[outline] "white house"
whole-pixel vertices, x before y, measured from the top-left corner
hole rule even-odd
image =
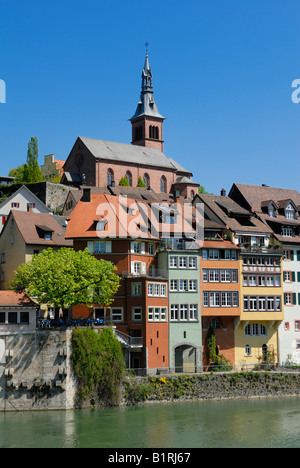
[[[8,198],[3,201],[0,205],[0,232],[1,232],[9,214],[11,210],[29,211],[37,213],[50,213],[51,211],[44,203],[29,190],[26,186],[22,186],[14,193]]]

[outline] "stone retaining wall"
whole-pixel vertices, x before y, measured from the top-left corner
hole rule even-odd
[[[0,411],[14,411],[60,409],[70,409],[74,407],[76,386],[73,378],[70,364],[71,344],[71,331],[38,330],[32,333],[0,336]]]

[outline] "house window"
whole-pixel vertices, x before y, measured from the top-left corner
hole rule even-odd
[[[197,267],[197,257],[194,257],[190,256],[189,259],[189,268],[194,269],[198,268]]]
[[[170,282],[170,291],[172,291],[173,292],[178,290],[178,280],[171,279]]]
[[[154,288],[154,284],[152,283],[148,283],[148,296],[153,296]]]
[[[29,324],[29,312],[20,312],[20,323],[23,324]]]
[[[219,258],[219,251],[216,249],[209,249],[209,259],[212,260],[218,260]]]
[[[295,219],[295,211],[292,205],[290,204],[286,207],[285,211],[285,215],[286,219]]]
[[[172,321],[180,319],[179,318],[179,306],[176,304],[172,304],[170,308],[170,318]]]
[[[267,336],[267,332],[266,327],[262,324],[256,323],[252,323],[254,324],[248,324],[245,328],[245,336]]]
[[[179,268],[187,268],[187,257],[180,256],[179,259]]]
[[[167,308],[165,307],[148,307],[148,321],[157,321],[155,322],[162,321],[166,321],[167,319]]]
[[[252,351],[251,350],[251,346],[247,344],[246,343],[245,350],[245,355],[247,356],[251,356]]]
[[[189,309],[189,319],[192,321],[196,321],[198,318],[198,305],[196,304],[190,304]]]
[[[188,319],[188,305],[186,304],[180,304],[180,320],[184,320],[184,321]]]
[[[269,206],[268,212],[270,217],[273,218],[275,218],[275,210],[273,206],[271,206],[273,205]]]
[[[291,228],[287,228],[283,227],[281,232],[282,236],[287,237],[293,237],[294,235],[294,230]]]
[[[1,324],[5,323],[6,318],[5,315],[6,315],[5,312],[0,312],[0,323],[3,323]]]
[[[111,320],[115,322],[122,322],[123,320],[123,308],[120,308],[115,307],[111,308]]]
[[[184,280],[186,279],[183,280],[179,280],[179,290],[180,292],[184,292],[188,291],[188,280]]]
[[[141,321],[142,319],[142,308],[140,307],[133,307],[132,310],[132,320],[135,321]]]
[[[155,253],[155,249],[154,244],[149,243],[148,246],[148,254],[150,255],[154,255]]]
[[[132,296],[141,296],[142,294],[142,284],[140,283],[132,283]]]
[[[193,292],[197,292],[197,280],[193,279],[191,280],[189,280],[189,291]]]
[[[300,331],[300,320],[295,320],[294,324],[295,330],[296,331]]]
[[[170,268],[177,268],[178,266],[178,257],[174,256],[170,256],[169,260],[169,264]]]

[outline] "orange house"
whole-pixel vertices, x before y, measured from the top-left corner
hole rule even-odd
[[[104,194],[92,194],[86,189],[83,199],[76,206],[69,217],[66,237],[73,240],[75,250],[82,250],[86,248],[98,259],[104,259],[113,263],[117,268],[116,272],[121,278],[120,287],[110,307],[95,304],[93,308],[82,305],[74,306],[72,312],[73,318],[84,317],[98,318],[107,323],[112,323],[116,328],[119,339],[123,345],[125,357],[128,368],[145,369],[169,367],[168,346],[168,279],[158,276],[156,255],[159,239],[148,234],[146,227],[148,220],[144,222],[135,200],[121,200],[116,196]],[[133,230],[136,235],[132,238]]]
[[[201,310],[203,331],[203,359],[204,365],[208,365],[208,359],[207,340],[209,333],[212,329],[216,337],[217,355],[223,355],[233,363],[235,362],[234,323],[235,318],[240,316],[240,308],[239,259],[238,257],[239,251],[238,247],[230,241],[224,240],[220,238],[204,241],[201,251],[201,278],[202,306]]]

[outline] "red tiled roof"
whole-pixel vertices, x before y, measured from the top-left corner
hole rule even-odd
[[[3,307],[20,307],[24,306],[36,307],[36,304],[29,299],[24,293],[20,293],[15,291],[7,290],[1,290],[0,293],[0,308]]]
[[[53,215],[45,213],[21,212],[23,211],[12,210],[10,215],[14,217],[17,226],[26,244],[40,245],[52,247],[58,246],[61,247],[72,247],[72,241],[65,239],[65,231],[56,221]],[[39,236],[37,228],[42,226],[44,230],[49,229],[49,232],[53,231],[51,240],[47,240]]]

